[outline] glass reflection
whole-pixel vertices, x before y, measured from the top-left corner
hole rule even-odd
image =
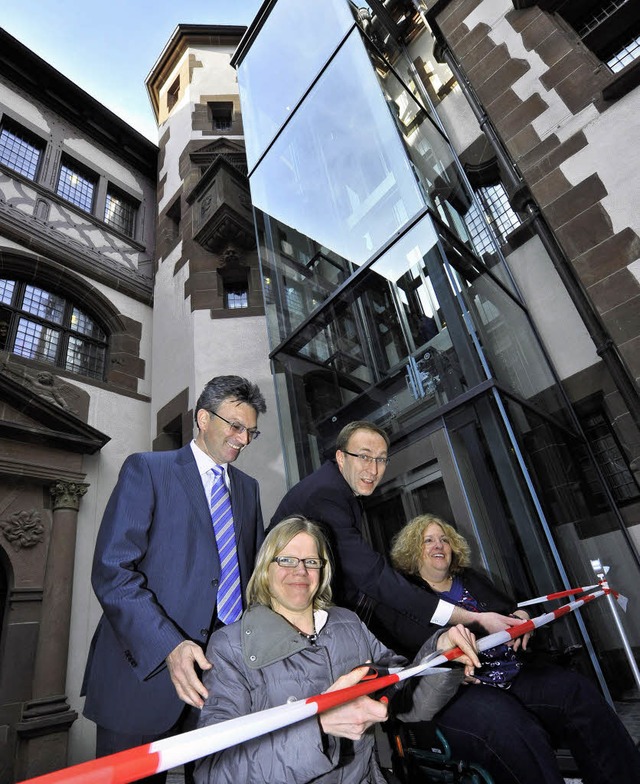
[[[454,154],[448,141],[428,111],[405,86],[388,63],[369,45],[368,50],[390,113],[401,137],[412,169],[419,183],[426,201],[445,224],[457,234],[461,240],[473,248],[469,232],[465,223],[465,216],[472,205],[472,194],[461,178]]]
[[[488,373],[519,396],[558,418],[561,423],[568,427],[574,427],[566,401],[524,309],[473,256],[461,246],[455,246],[442,234],[446,256],[451,265],[451,272],[474,327],[475,333],[482,350]]]
[[[590,457],[585,463],[582,439],[573,438],[564,431],[514,401],[507,400],[509,416],[529,471],[533,479],[556,545],[572,586],[588,585],[594,582],[594,573],[590,563],[591,559],[599,558],[611,568],[610,578],[618,590],[636,607],[640,599],[638,569],[622,530],[622,523],[610,503],[605,509],[594,494],[590,476],[595,466]],[[600,605],[582,613],[613,698],[621,698],[626,690],[634,686],[629,666],[624,661],[620,640],[611,615]],[[640,645],[640,624],[637,613],[626,613],[622,620],[632,647]]]
[[[426,204],[390,112],[381,93],[360,39],[358,31],[354,30],[287,126],[251,176],[251,195],[255,207],[357,265],[365,261]]]
[[[238,81],[242,107],[247,159],[250,170],[296,106],[306,89],[317,75],[354,22],[345,0],[280,0],[270,12],[265,24],[238,68]]]
[[[351,277],[348,290],[341,290],[309,317],[281,346],[275,357],[289,375],[292,387],[299,391],[297,416],[306,432],[335,437],[337,423],[365,417],[380,422],[403,422],[450,402],[483,378],[477,356],[470,347],[468,333],[450,281],[445,272],[436,230],[428,215],[401,238],[369,268],[359,270]],[[295,289],[281,284],[290,270],[277,264],[269,272],[273,300],[277,285],[289,319],[292,307],[303,308],[305,286]],[[279,327],[285,323],[285,318],[279,318]]]

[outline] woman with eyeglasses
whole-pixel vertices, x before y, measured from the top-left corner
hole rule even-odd
[[[213,633],[206,654],[213,667],[203,676],[209,695],[202,710],[199,726],[209,725],[321,693],[354,685],[367,673],[366,661],[389,666],[403,666],[407,661],[382,645],[351,611],[331,605],[331,568],[326,541],[319,527],[302,516],[287,517],[270,531],[258,554],[255,569],[247,588],[247,609],[241,620]],[[310,782],[353,784],[381,784],[385,781],[375,759],[372,726],[387,719],[387,703],[363,696],[349,703],[200,760],[196,765],[195,784],[235,781],[250,784],[303,784]],[[430,718],[455,693],[464,674],[455,668],[434,676],[412,679],[391,698],[391,707],[399,710],[401,718],[413,721]],[[467,654],[460,660],[469,674],[478,663],[473,634],[460,626],[439,631],[422,646],[418,658],[457,645]]]
[[[570,749],[586,784],[616,784],[640,782],[640,755],[618,717],[590,681],[578,673],[527,655],[530,634],[511,643],[500,645],[480,654],[481,667],[476,670],[467,688],[462,688],[435,717],[436,724],[443,730],[455,756],[473,760],[487,769],[497,784],[563,784],[564,778],[558,766],[554,745]],[[452,526],[436,516],[427,514],[414,518],[397,535],[390,553],[393,565],[426,591],[475,613],[493,611],[525,619],[529,617],[525,611],[517,609],[515,601],[498,590],[488,578],[470,566],[470,547],[462,535]]]

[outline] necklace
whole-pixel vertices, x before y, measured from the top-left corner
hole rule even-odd
[[[314,617],[313,626],[313,633],[307,633],[303,631],[298,627],[294,624],[291,624],[296,630],[299,634],[301,636],[307,639],[311,644],[315,644],[317,640],[317,633],[315,623],[315,619]]]
[[[317,640],[317,632],[315,622],[315,616],[313,619],[313,633],[308,633],[303,631],[296,625],[292,623],[289,619],[285,618],[286,621],[297,631],[299,635],[307,639],[311,644],[315,644]]]
[[[315,629],[315,623],[314,625],[314,629],[313,633],[306,633],[302,631],[296,627],[297,630],[300,635],[308,640],[311,644],[315,644],[317,640],[317,633]]]

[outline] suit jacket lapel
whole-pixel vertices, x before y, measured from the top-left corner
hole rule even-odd
[[[185,491],[194,513],[194,519],[198,520],[198,524],[204,524],[207,528],[212,530],[211,519],[208,502],[190,445],[188,445],[177,451],[175,468],[176,474]]]
[[[236,533],[236,544],[240,542],[244,520],[244,509],[245,503],[241,477],[240,477],[235,468],[229,465],[228,469],[230,481],[230,492],[235,531]]]

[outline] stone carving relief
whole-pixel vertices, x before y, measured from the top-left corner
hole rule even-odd
[[[39,514],[34,508],[29,511],[25,510],[14,513],[7,518],[0,520],[0,526],[6,539],[15,551],[25,548],[30,548],[35,546],[44,540],[44,527]]]
[[[61,509],[71,509],[78,512],[80,499],[85,495],[89,486],[87,483],[73,482],[59,480],[50,486],[50,491],[53,501],[53,510],[57,511]]]
[[[39,397],[57,406],[65,411],[75,414],[79,414],[82,407],[80,403],[81,391],[72,385],[65,383],[49,371],[37,371],[19,367],[12,363],[6,362],[1,365],[1,371],[25,386]]]

